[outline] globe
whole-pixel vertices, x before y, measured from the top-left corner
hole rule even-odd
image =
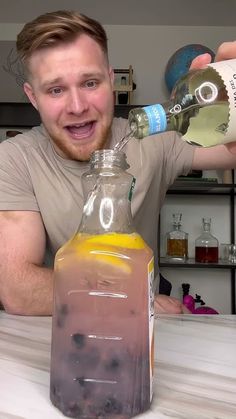
[[[190,66],[193,59],[197,56],[204,53],[209,53],[211,56],[213,62],[215,55],[213,51],[207,47],[200,44],[190,44],[182,47],[175,52],[170,58],[166,66],[165,75],[165,82],[169,92],[171,92],[175,84],[179,78],[188,72]]]

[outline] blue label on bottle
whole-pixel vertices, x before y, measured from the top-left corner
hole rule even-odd
[[[166,114],[162,105],[158,104],[154,105],[147,106],[143,108],[145,111],[147,115],[149,123],[149,135],[165,131],[167,126],[166,115]]]

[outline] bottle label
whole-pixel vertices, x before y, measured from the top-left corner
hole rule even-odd
[[[162,105],[160,104],[157,104],[153,105],[147,106],[143,108],[147,115],[149,126],[149,131],[148,135],[151,135],[165,131],[167,126],[166,115],[165,111]]]
[[[152,258],[148,264],[148,276],[149,304],[149,352],[150,374],[150,402],[152,399],[153,395],[153,391],[154,369],[154,258]]]
[[[133,194],[134,189],[136,181],[136,179],[137,178],[133,177],[129,193],[128,198],[130,202],[131,202],[131,201]]]
[[[236,139],[236,122],[235,124],[236,118],[236,59],[228,60],[209,64],[208,66],[213,68],[221,77],[225,85],[229,99],[229,116],[228,127],[222,140],[221,139],[221,143],[226,143]]]

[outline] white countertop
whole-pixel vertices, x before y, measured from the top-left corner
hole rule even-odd
[[[163,315],[156,319],[156,355],[154,389],[154,398],[150,411],[137,417],[141,419],[164,419],[171,418],[194,419],[236,419],[236,316],[201,316],[187,315],[169,316]],[[51,338],[51,319],[47,317],[32,317],[12,316],[0,311],[0,419],[54,419],[65,418],[51,403],[49,397],[50,340]]]

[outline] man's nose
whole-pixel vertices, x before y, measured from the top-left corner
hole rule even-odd
[[[77,90],[70,92],[67,99],[67,109],[69,113],[78,114],[80,114],[84,112],[88,109],[88,101],[85,93]]]

